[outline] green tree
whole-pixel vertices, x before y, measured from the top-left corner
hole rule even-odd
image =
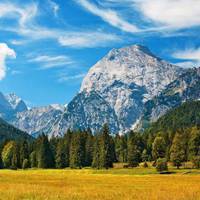
[[[153,144],[152,145],[152,153],[154,160],[157,160],[159,158],[164,158],[165,156],[166,148],[166,144],[164,138],[160,136],[157,136],[154,140]]]
[[[52,150],[51,151],[50,145],[48,139],[48,137],[46,135],[42,134],[39,139],[40,143],[39,141],[39,146],[38,157],[37,155],[38,159],[38,167],[41,168],[53,168],[54,166],[54,162]]]
[[[164,158],[159,158],[158,160],[157,158],[156,165],[156,170],[159,172],[168,171],[167,160]]]
[[[17,149],[16,144],[14,141],[11,141],[7,143],[4,147],[2,152],[2,156],[3,166],[6,168],[10,168],[12,166],[16,166],[17,168],[17,151],[16,153]]]
[[[57,145],[56,152],[55,160],[56,166],[56,168],[61,168],[59,169],[64,168],[66,167],[66,162],[65,151],[63,138],[62,140],[61,138]]]
[[[93,154],[93,156],[92,167],[95,168],[100,169],[101,165],[100,155],[101,153],[101,147],[100,138],[100,134],[96,134],[96,136],[94,138]]]
[[[94,139],[92,134],[90,130],[88,128],[87,133],[87,134],[85,146],[85,166],[90,166],[92,165],[93,155],[93,147]]]
[[[139,148],[138,141],[139,137],[138,136],[136,132],[135,134],[132,130],[129,134],[128,141],[128,165],[132,167],[137,167],[139,164],[141,157],[140,146]]]
[[[100,137],[100,166],[101,168],[105,168],[107,169],[113,167],[113,146],[112,146],[113,144],[112,139],[110,135],[109,129],[107,125],[108,124],[105,124],[102,129],[102,131]]]
[[[172,145],[170,149],[170,159],[173,163],[175,167],[176,166],[178,168],[180,167],[183,161],[185,161],[186,153],[186,149],[185,151],[186,146],[185,145],[185,141],[183,139],[183,135],[181,133],[177,132],[176,133],[174,137]]]
[[[70,163],[70,150],[71,144],[72,134],[73,134],[71,130],[69,128],[63,138],[64,142],[64,146],[65,158],[66,159],[65,162],[65,167],[69,167]]]
[[[20,154],[19,152],[20,160],[20,165],[22,168],[23,162],[24,160],[29,158],[29,151],[28,142],[25,140],[23,140],[20,144]]]

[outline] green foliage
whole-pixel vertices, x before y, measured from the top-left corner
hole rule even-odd
[[[194,168],[195,168],[199,169],[200,167],[200,156],[194,156],[192,160]]]
[[[57,168],[61,169],[66,167],[66,159],[65,155],[64,142],[61,138],[57,145],[56,152],[55,161],[56,165],[56,169]]]
[[[168,171],[167,160],[164,158],[158,158],[156,162],[156,170],[159,172]]]
[[[4,147],[2,152],[2,156],[3,166],[6,168],[10,168],[11,166],[16,167],[17,167],[17,159],[16,150],[17,146],[16,148],[16,143],[13,141],[11,141],[7,143]]]
[[[154,160],[157,160],[159,158],[164,158],[165,156],[166,148],[166,144],[164,138],[160,136],[157,136],[154,140],[153,144],[152,145],[152,153]]]
[[[54,162],[52,150],[51,151],[49,140],[48,142],[48,137],[46,135],[42,134],[43,135],[39,136],[38,141],[39,139],[39,148],[37,157],[38,159],[38,167],[41,168],[53,168],[54,166]]]
[[[170,151],[170,159],[173,163],[175,167],[176,166],[178,168],[180,167],[182,162],[186,160],[186,146],[185,142],[183,138],[183,134],[182,134],[178,132],[175,135]]]
[[[138,134],[133,132],[132,130],[129,134],[128,141],[128,165],[131,167],[136,167],[138,166],[141,159],[141,154],[139,142],[140,138]]]

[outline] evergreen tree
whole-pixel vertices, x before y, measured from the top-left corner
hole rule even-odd
[[[78,133],[74,133],[72,138],[70,150],[70,167],[73,168],[82,168],[83,166],[82,164],[83,156],[81,136],[80,132],[76,132]]]
[[[97,134],[94,139],[93,153],[93,157],[92,166],[94,168],[100,169],[101,165],[100,163],[101,163],[100,159],[101,149],[100,138],[100,134]]]
[[[40,139],[39,149],[38,154],[38,167],[41,168],[52,168],[54,167],[54,163],[52,151],[50,147],[49,140],[48,142],[48,137],[46,135],[42,134],[39,139]]]
[[[29,151],[28,142],[25,140],[21,142],[20,145],[20,150],[19,154],[20,160],[20,165],[22,168],[23,162],[26,158],[28,161],[29,155]]]
[[[128,142],[128,165],[131,167],[135,167],[139,165],[140,159],[141,154],[140,149],[138,145],[138,139],[137,134],[132,131],[129,133]]]
[[[109,129],[107,125],[108,124],[105,124],[102,129],[102,132],[100,136],[100,168],[104,168],[109,169],[107,168],[113,167],[113,154],[112,141],[111,141],[112,139],[110,135]]]
[[[157,136],[154,140],[153,144],[152,145],[152,153],[154,160],[157,160],[159,158],[164,158],[165,156],[166,148],[166,144],[164,138],[160,136]]]
[[[59,169],[64,168],[66,167],[66,159],[65,154],[64,143],[63,139],[60,139],[60,140],[57,145],[56,152],[55,160],[56,166],[56,168],[61,168]]]
[[[174,137],[172,145],[170,149],[170,159],[173,163],[175,167],[176,166],[178,168],[180,167],[182,162],[185,161],[185,156],[186,158],[185,151],[185,142],[183,140],[183,135],[178,132],[176,132],[175,137]]]
[[[65,167],[69,167],[70,161],[70,150],[71,144],[72,134],[73,134],[70,129],[68,129],[66,134],[65,134],[63,139],[64,141],[64,145],[65,159]]]
[[[85,166],[90,166],[92,165],[93,155],[93,145],[94,139],[92,134],[90,130],[88,128],[87,132],[87,136],[85,146]]]
[[[190,160],[193,160],[194,157],[199,156],[200,156],[200,129],[196,127],[193,127],[191,130],[189,142],[189,156]]]

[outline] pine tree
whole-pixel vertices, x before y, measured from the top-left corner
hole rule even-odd
[[[64,146],[65,158],[66,159],[65,162],[65,167],[69,167],[70,163],[70,150],[71,144],[72,134],[73,134],[70,129],[68,129],[66,134],[65,134],[63,138],[64,142]]]
[[[19,152],[20,160],[20,165],[22,168],[23,162],[26,158],[28,161],[29,155],[29,149],[28,144],[26,140],[25,140],[21,142],[20,147],[20,154]]]
[[[128,165],[131,167],[135,167],[139,165],[140,159],[141,154],[140,149],[138,145],[138,139],[137,134],[132,131],[129,133],[128,142]]]
[[[154,140],[153,144],[152,145],[152,154],[155,161],[159,158],[163,158],[165,157],[166,149],[166,144],[164,138],[160,136],[157,136]]]
[[[60,140],[57,145],[56,152],[55,160],[56,166],[56,168],[60,168],[59,169],[67,167],[66,166],[66,159],[65,154],[64,143],[63,139],[60,139]]]
[[[82,145],[81,136],[80,132],[76,132],[78,133],[74,133],[72,138],[70,150],[70,167],[73,168],[81,168],[83,167],[82,162],[83,153],[82,150]]]
[[[40,137],[40,141],[38,155],[38,167],[41,168],[52,168],[54,167],[54,163],[52,151],[50,147],[49,140],[48,142],[48,137],[46,135],[42,134]]]
[[[100,134],[96,134],[95,138],[94,139],[93,153],[93,157],[92,166],[94,168],[100,169],[101,165],[100,162],[101,164],[100,157],[101,149],[100,138]]]
[[[102,132],[100,136],[100,166],[101,168],[105,168],[107,169],[111,167],[113,167],[113,154],[112,141],[111,141],[112,139],[110,135],[109,129],[107,125],[108,124],[105,124],[102,129]]]
[[[190,160],[193,160],[194,157],[199,156],[200,156],[200,129],[196,127],[193,127],[191,130],[189,142],[189,156]]]
[[[186,154],[185,147],[185,142],[183,140],[183,135],[178,132],[177,131],[174,137],[172,145],[170,149],[170,159],[173,163],[175,167],[176,166],[178,168],[180,167],[182,162],[185,161]]]
[[[85,146],[85,166],[90,166],[92,165],[93,155],[93,145],[94,139],[92,134],[90,130],[88,128],[87,132],[87,136]]]

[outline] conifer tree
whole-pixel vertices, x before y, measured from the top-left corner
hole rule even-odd
[[[52,168],[54,167],[54,163],[52,151],[50,147],[49,140],[48,142],[48,137],[46,135],[42,134],[40,137],[40,141],[38,155],[38,167],[41,168]]]
[[[82,145],[81,136],[80,132],[76,132],[78,133],[74,133],[72,138],[70,150],[70,167],[73,168],[81,168],[83,167],[82,162],[83,153],[82,150]]]
[[[93,156],[92,167],[95,168],[100,169],[101,166],[100,162],[101,164],[100,158],[101,150],[100,135],[101,134],[96,134],[94,140],[93,152]]]
[[[93,155],[93,143],[94,141],[93,136],[90,129],[87,130],[87,135],[85,145],[85,166],[90,166],[92,165]]]
[[[61,168],[59,169],[64,168],[66,167],[66,160],[64,148],[64,143],[63,139],[60,139],[60,140],[57,145],[56,152],[55,160],[56,166],[56,168]]]
[[[176,166],[178,168],[180,167],[182,162],[185,161],[185,156],[186,158],[185,151],[185,144],[183,140],[183,135],[178,132],[177,131],[174,137],[172,145],[170,149],[170,159],[173,163],[175,167]]]
[[[112,150],[113,151],[111,138],[108,126],[106,125],[108,124],[105,124],[102,129],[102,132],[100,136],[100,166],[101,168],[105,168],[107,169],[111,167],[113,167],[113,154]]]
[[[21,142],[20,145],[20,150],[19,154],[20,160],[20,166],[22,167],[23,162],[26,158],[28,161],[29,155],[29,151],[28,142],[25,140]]]
[[[38,165],[37,160],[37,156],[36,151],[33,151],[30,155],[30,162],[31,168],[36,168]]]
[[[66,159],[65,162],[65,167],[69,167],[70,163],[70,153],[71,141],[73,132],[72,132],[69,128],[63,138],[64,142],[64,146],[65,158]]]
[[[140,149],[138,145],[138,139],[137,134],[132,131],[129,133],[128,142],[128,162],[129,166],[134,167],[138,166],[140,161],[140,158],[141,154]]]

